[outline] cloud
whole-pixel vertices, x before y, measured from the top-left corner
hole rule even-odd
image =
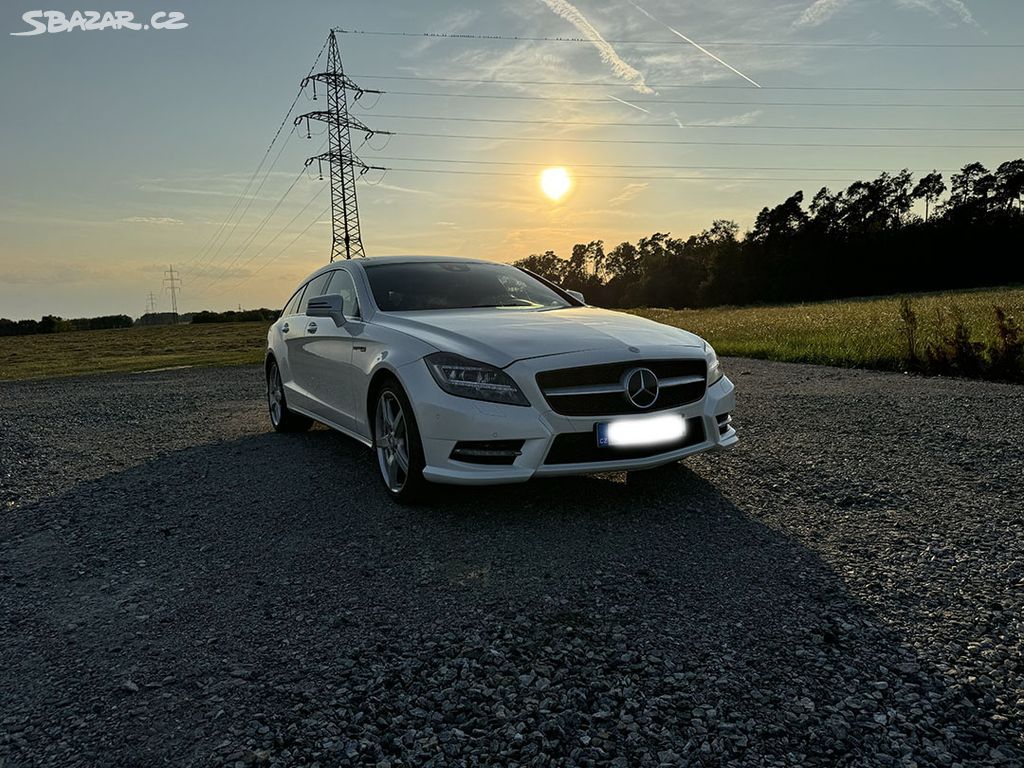
[[[180,225],[184,223],[182,220],[174,218],[168,217],[133,216],[119,219],[120,222],[127,223],[145,224],[154,225]]]
[[[956,16],[961,23],[972,26],[978,26],[970,10],[963,0],[897,0],[901,6],[912,8],[919,8],[941,17],[946,12],[950,12]]]
[[[654,93],[653,89],[646,85],[643,74],[619,57],[615,50],[600,34],[597,30],[575,6],[565,0],[541,0],[550,10],[576,27],[582,35],[590,40],[599,53],[601,59],[610,66],[613,73],[622,80],[630,83],[633,89],[641,93],[650,94]]]
[[[966,25],[979,26],[964,0],[896,0],[897,5],[906,8],[924,10],[938,17],[944,17],[950,14],[956,17],[958,22]],[[828,21],[839,12],[853,4],[854,0],[817,0],[805,9],[794,23],[795,27],[816,27]]]
[[[816,0],[812,5],[805,9],[795,23],[794,26],[814,27],[824,23],[849,4],[850,0]]]
[[[610,205],[616,205],[625,203],[635,198],[649,187],[649,183],[645,182],[633,182],[627,184],[620,193],[608,201]]]
[[[433,195],[434,193],[428,190],[418,189],[389,183],[380,181],[369,186],[376,189],[416,195]]]
[[[762,110],[753,110],[744,113],[728,116],[722,118],[698,121],[698,124],[709,126],[725,126],[752,125],[763,112]],[[673,113],[674,118],[676,113]],[[679,124],[678,118],[676,121]]]

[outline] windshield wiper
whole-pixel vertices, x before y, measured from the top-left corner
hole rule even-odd
[[[502,304],[486,304],[468,305],[461,308],[491,308],[514,307],[525,307],[534,306],[531,304],[506,303]]]

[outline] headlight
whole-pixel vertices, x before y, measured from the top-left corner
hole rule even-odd
[[[428,368],[439,387],[446,392],[455,396],[521,406],[529,406],[529,402],[512,378],[503,371],[495,367],[450,353],[439,352],[425,356]]]
[[[724,374],[721,364],[714,349],[709,345],[706,346],[708,376],[707,381],[709,387],[723,378]]]

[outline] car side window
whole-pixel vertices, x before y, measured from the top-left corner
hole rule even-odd
[[[307,284],[307,289],[299,304],[298,313],[305,314],[309,300],[324,295],[326,290],[327,284],[332,274],[328,272],[321,275],[315,278]]]
[[[284,317],[290,316],[296,314],[298,305],[301,300],[305,286],[304,285],[298,289],[286,305],[281,316]]]
[[[344,309],[344,313],[347,317],[360,318],[360,311],[358,298],[352,277],[346,270],[337,270],[332,273],[332,277],[327,289],[327,295],[342,295]]]

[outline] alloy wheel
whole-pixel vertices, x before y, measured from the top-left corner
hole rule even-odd
[[[270,416],[274,426],[279,425],[282,417],[284,403],[283,388],[279,370],[276,363],[272,363],[267,379],[267,393]]]
[[[407,481],[410,464],[409,453],[408,426],[402,405],[394,393],[384,390],[378,399],[375,417],[375,437],[378,460],[385,484],[394,493],[401,492]]]

